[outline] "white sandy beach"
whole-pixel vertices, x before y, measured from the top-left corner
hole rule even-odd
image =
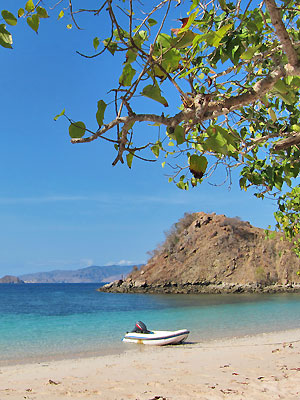
[[[123,353],[90,358],[84,358],[0,367],[0,400],[8,399],[49,400],[71,399],[136,400],[154,400],[233,399],[300,399],[300,330],[289,331],[228,340],[164,347],[150,347],[139,345],[126,345],[127,350]]]

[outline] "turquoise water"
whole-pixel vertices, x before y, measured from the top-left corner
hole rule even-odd
[[[71,357],[75,355],[94,355],[120,351],[125,346],[121,341],[124,332],[132,329],[136,320],[143,320],[150,329],[167,330],[186,328],[191,331],[188,341],[197,342],[213,339],[300,328],[300,294],[274,294],[194,295],[156,295],[100,293],[95,290],[100,284],[27,284],[25,285],[0,285],[0,364],[10,360],[35,359],[46,359],[50,357]]]

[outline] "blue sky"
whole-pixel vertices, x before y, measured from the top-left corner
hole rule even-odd
[[[54,123],[53,117],[64,108],[75,119],[84,121],[92,128],[96,128],[95,117],[97,101],[106,98],[107,91],[116,85],[121,68],[112,56],[89,60],[76,55],[75,50],[93,53],[92,40],[95,35],[101,37],[101,30],[97,25],[86,27],[84,31],[66,30],[67,19],[59,21],[49,19],[42,21],[38,35],[21,23],[10,29],[14,36],[14,50],[0,48],[1,66],[0,127],[1,131],[0,208],[0,276],[7,274],[19,275],[23,273],[43,271],[54,269],[73,269],[87,266],[123,263],[143,263],[148,259],[147,251],[154,249],[164,238],[164,232],[186,212],[201,211],[240,217],[254,225],[264,228],[274,223],[275,204],[268,200],[258,200],[250,193],[240,192],[238,185],[238,171],[234,174],[231,188],[226,185],[215,187],[205,183],[199,187],[185,192],[168,183],[165,173],[160,164],[162,160],[155,164],[134,160],[131,171],[123,165],[111,166],[115,154],[111,145],[98,140],[88,144],[71,144],[69,140],[68,125],[63,118]],[[12,10],[10,1],[6,1],[8,9],[14,11],[25,2],[16,0]],[[149,128],[140,124],[137,135],[149,134]],[[211,182],[221,183],[224,177],[221,172]],[[149,107],[149,103],[139,101],[141,108]],[[5,1],[0,7],[5,9]]]

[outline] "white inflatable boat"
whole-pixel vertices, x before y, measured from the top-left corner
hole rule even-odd
[[[146,325],[139,320],[136,324],[135,329],[131,332],[126,333],[123,339],[123,342],[150,345],[158,345],[158,346],[182,343],[187,337],[189,333],[188,329],[184,329],[175,331],[151,331],[147,330]]]

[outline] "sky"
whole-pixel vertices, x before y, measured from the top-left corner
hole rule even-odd
[[[164,233],[186,212],[212,212],[242,219],[262,228],[275,225],[273,214],[277,205],[270,200],[255,199],[252,192],[241,192],[238,183],[238,171],[234,172],[232,185],[215,186],[205,183],[188,191],[182,191],[169,181],[165,171],[161,166],[162,159],[156,163],[148,163],[134,159],[131,171],[126,165],[111,166],[115,156],[112,145],[99,140],[84,144],[70,144],[67,120],[61,119],[55,122],[53,117],[64,109],[76,120],[84,120],[91,129],[96,129],[97,100],[106,99],[108,91],[116,85],[121,69],[115,58],[109,55],[103,58],[87,59],[76,54],[76,50],[93,54],[92,39],[96,36],[103,38],[104,25],[97,22],[93,25],[83,24],[84,30],[67,29],[68,17],[58,21],[52,18],[42,21],[38,36],[24,23],[18,23],[16,27],[8,27],[14,37],[14,50],[0,48],[1,71],[0,122],[1,137],[0,158],[0,277],[6,274],[16,275],[58,269],[76,269],[92,265],[129,264],[144,264],[149,257],[148,253],[164,240]],[[24,5],[24,1],[14,0],[14,7],[9,0],[1,2],[1,9],[6,7],[13,12]],[[224,180],[224,172],[220,171],[210,182],[218,184]],[[137,135],[149,134],[151,128],[139,125]],[[141,109],[148,111],[149,103],[139,99]]]

